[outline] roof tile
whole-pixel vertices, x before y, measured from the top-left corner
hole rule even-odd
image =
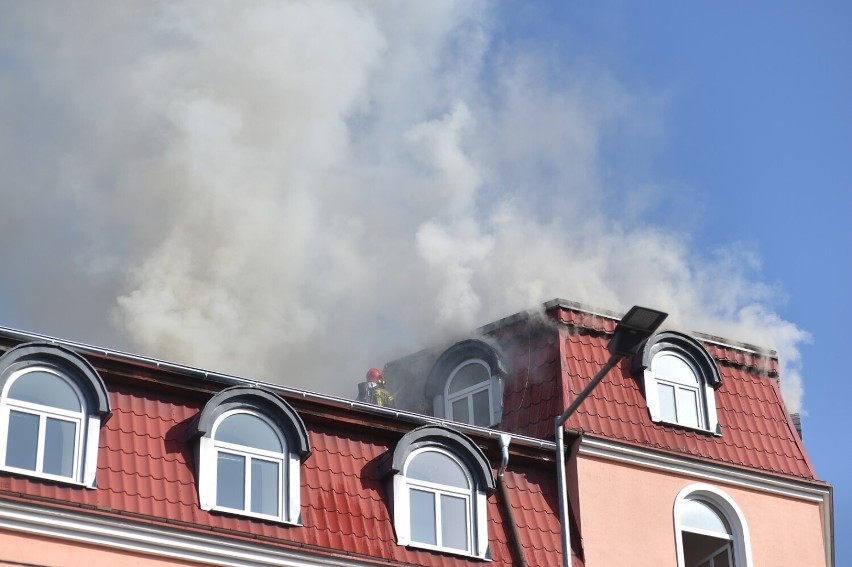
[[[777,393],[775,378],[758,375],[753,372],[771,366],[765,359],[714,346],[707,351],[724,356],[719,365],[722,385],[715,394],[722,435],[720,439],[712,435],[651,422],[638,382],[630,373],[628,364],[623,362],[613,369],[567,422],[568,427],[623,441],[771,472],[811,479],[816,478],[800,447],[793,439]],[[562,377],[571,396],[577,395],[604,364],[609,355],[606,349],[607,337],[561,330],[564,347],[564,369]],[[753,367],[731,366],[732,363],[758,365]],[[560,413],[558,407],[552,410],[551,419]]]

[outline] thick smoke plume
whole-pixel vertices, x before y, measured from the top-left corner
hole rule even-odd
[[[62,4],[8,3],[0,27],[0,184],[4,200],[0,221],[3,267],[0,308],[4,324],[117,347],[217,370],[351,397],[366,368],[558,296],[616,310],[638,303],[670,311],[672,324],[778,349],[784,365],[784,391],[791,410],[801,406],[798,346],[807,334],[777,315],[778,291],[761,283],[759,263],[731,242],[712,253],[695,250],[686,234],[648,223],[646,213],[675,189],[641,180],[634,185],[608,183],[611,152],[652,144],[662,128],[659,100],[629,93],[615,78],[580,61],[551,62],[526,48],[495,40],[489,4],[432,1],[415,3],[267,2],[182,4],[134,3]]]

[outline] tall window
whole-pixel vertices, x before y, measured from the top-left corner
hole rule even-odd
[[[678,548],[678,567],[749,567],[751,563],[748,529],[741,512],[734,502],[722,491],[709,485],[693,485],[682,490],[675,502],[675,519]]]
[[[88,363],[74,353],[61,347],[31,343],[13,348],[0,358],[0,470],[62,482],[94,487],[95,483],[98,441],[101,423],[110,416],[107,392],[101,379]]]
[[[398,544],[484,559],[489,559],[487,496],[496,489],[490,464],[477,446],[467,437],[453,430],[438,426],[423,426],[409,432],[398,442],[391,459],[384,460],[379,473],[391,483],[394,525]]]
[[[285,483],[284,475],[287,453],[284,440],[272,425],[260,415],[238,410],[223,415],[214,427],[213,435],[216,461],[216,507],[235,511],[279,518],[284,505],[282,487]]]
[[[720,434],[715,403],[715,389],[721,387],[721,381],[715,363],[700,344],[689,336],[667,331],[656,335],[648,341],[641,355],[641,365],[644,369],[644,381],[646,400],[652,421],[665,423]]]
[[[455,368],[447,381],[445,394],[446,406],[446,416],[452,420],[485,427],[490,426],[493,412],[492,408],[491,373],[487,363],[478,359],[465,361]]]
[[[297,413],[281,397],[260,388],[237,386],[220,391],[209,401],[187,429],[189,437],[197,437],[199,445],[198,474],[199,506],[204,510],[211,510],[292,524],[300,524],[300,464],[310,453],[307,432]]]
[[[414,454],[407,463],[405,473],[408,486],[410,513],[411,541],[426,546],[462,551],[469,554],[471,543],[471,483],[463,466],[453,457],[444,451],[433,449],[424,449]]]
[[[681,512],[681,536],[683,541],[684,561],[686,567],[734,567],[732,542],[734,538],[730,526],[723,516],[710,503],[697,499],[689,499],[684,502]]]

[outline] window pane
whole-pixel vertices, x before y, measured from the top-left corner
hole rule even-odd
[[[452,420],[464,423],[470,423],[469,409],[468,404],[468,395],[452,403],[452,414],[451,418]]]
[[[491,425],[490,404],[489,405],[490,390],[487,389],[473,394],[473,399],[474,417],[473,424],[480,426],[487,427]]]
[[[217,469],[217,505],[241,510],[245,510],[245,457],[219,451]]]
[[[467,489],[469,485],[466,475],[460,466],[450,457],[442,453],[434,451],[427,451],[417,455],[409,464],[406,474],[408,478],[452,486]]]
[[[251,512],[279,516],[279,488],[280,484],[279,475],[279,463],[253,458],[251,462]]]
[[[6,465],[36,471],[36,466],[39,426],[39,416],[32,414],[15,411],[10,411],[7,442]]]
[[[467,550],[468,545],[467,507],[464,499],[447,495],[441,495],[441,515],[442,541],[442,546],[456,549]]]
[[[215,439],[244,446],[278,452],[283,452],[282,443],[275,431],[268,423],[257,416],[245,413],[237,413],[225,419],[216,430]]]
[[[668,422],[677,422],[677,415],[675,409],[675,394],[674,387],[666,384],[658,384],[658,394],[660,406],[660,411],[661,419]]]
[[[697,529],[713,533],[717,533],[724,536],[732,533],[720,514],[711,505],[699,500],[688,500],[683,503],[681,515],[681,522],[684,529]]]
[[[47,418],[45,434],[43,464],[43,472],[68,477],[73,477],[73,465],[76,435],[76,423],[70,421]]]
[[[51,373],[36,370],[26,373],[15,380],[10,389],[8,396],[15,399],[78,412],[82,411],[80,402],[74,389],[63,379]]]
[[[731,554],[731,548],[729,544],[717,555],[713,558],[714,562],[713,567],[732,567]]]
[[[435,496],[433,493],[414,489],[410,489],[410,512],[411,540],[416,542],[437,545],[436,535]]]
[[[653,359],[652,366],[652,371],[656,374],[668,380],[682,384],[694,386],[698,384],[698,380],[693,369],[688,363],[678,356],[671,354],[662,353]]]
[[[480,362],[471,362],[465,364],[458,369],[452,377],[447,390],[448,394],[452,394],[473,386],[480,383],[490,381],[490,374],[488,368]]]
[[[697,400],[697,391],[682,388],[677,388],[677,405],[678,423],[688,426],[699,427]]]

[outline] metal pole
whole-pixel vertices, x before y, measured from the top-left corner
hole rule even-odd
[[[565,422],[624,355],[620,354],[612,354],[608,361],[565,411],[555,419],[556,456],[558,479],[558,496],[560,511],[561,535],[563,554],[563,567],[572,567],[572,560],[570,541],[570,531],[567,496],[567,487],[565,467],[564,442],[564,433],[562,429]]]

